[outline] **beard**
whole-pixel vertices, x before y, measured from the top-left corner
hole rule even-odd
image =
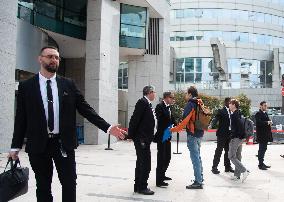
[[[56,73],[58,70],[58,65],[56,64],[44,64],[43,66],[45,70],[51,73]]]

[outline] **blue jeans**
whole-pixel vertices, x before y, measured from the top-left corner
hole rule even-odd
[[[195,181],[201,184],[203,180],[203,171],[202,162],[200,154],[201,138],[194,137],[190,135],[187,135],[187,146],[190,152],[190,156],[192,163],[194,171]]]

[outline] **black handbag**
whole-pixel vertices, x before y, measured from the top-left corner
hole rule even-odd
[[[13,161],[10,157],[6,165],[4,172],[0,174],[0,202],[6,202],[13,199],[18,197],[28,192],[28,188],[29,172],[29,168],[25,167],[21,167],[19,159],[15,161]],[[6,170],[9,163],[10,163],[10,170]]]

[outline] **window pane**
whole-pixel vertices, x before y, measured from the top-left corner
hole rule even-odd
[[[147,18],[146,12],[146,8],[142,7],[133,6],[124,4],[122,4],[121,9],[121,23],[130,25],[145,26],[146,26],[146,20],[147,22],[146,16]]]
[[[194,82],[194,73],[185,73],[185,82]]]
[[[121,24],[121,35],[126,36],[132,37],[145,38],[145,27],[135,26],[123,24]]]
[[[200,58],[196,58],[196,72],[202,72],[202,59]]]
[[[262,13],[257,13],[256,16],[256,21],[260,22],[264,22],[264,14]]]
[[[184,17],[187,18],[193,18],[194,16],[194,9],[185,9],[184,12]]]
[[[181,10],[176,10],[176,18],[184,18],[184,10],[180,9]]]
[[[194,72],[194,59],[192,58],[185,58],[185,72]]]
[[[265,14],[265,23],[271,23],[272,22],[272,18],[271,14]]]
[[[178,72],[176,74],[176,81],[182,83],[184,82],[184,73]]]
[[[202,78],[202,73],[196,73],[195,82],[201,82]]]

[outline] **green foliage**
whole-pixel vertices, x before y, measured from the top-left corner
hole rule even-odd
[[[251,116],[250,111],[251,105],[251,101],[245,94],[241,94],[239,95],[236,97],[235,97],[240,103],[240,108],[241,112],[245,117],[249,117]]]
[[[183,91],[179,90],[179,91],[174,92],[175,96],[175,103],[172,107],[172,112],[176,120],[176,122],[180,122],[182,119],[183,110],[187,102],[185,97],[187,92]],[[214,117],[219,109],[222,108],[224,100],[217,97],[203,94],[199,94],[199,99],[200,97],[203,101],[204,105],[208,107],[212,110],[213,114],[212,117]],[[250,115],[251,101],[246,95],[242,94],[234,98],[240,101],[240,109],[243,115],[247,117],[251,116]],[[217,126],[213,126],[214,129]]]

